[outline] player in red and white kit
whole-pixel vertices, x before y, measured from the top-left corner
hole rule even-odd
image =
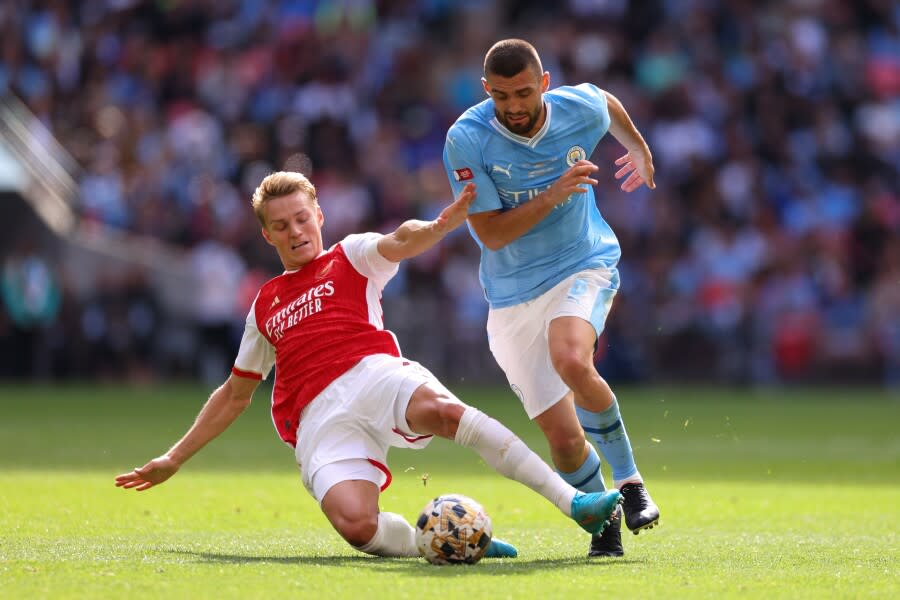
[[[267,176],[254,193],[253,206],[266,241],[275,247],[286,271],[262,286],[248,314],[244,336],[230,377],[212,394],[191,428],[167,453],[116,478],[116,486],[146,490],[169,479],[185,461],[225,430],[248,405],[259,381],[277,366],[272,401],[272,417],[281,438],[294,449],[304,484],[340,535],[359,551],[381,556],[418,556],[412,526],[399,515],[379,511],[378,497],[391,480],[386,458],[389,446],[421,448],[436,434],[473,449],[496,471],[537,491],[592,534],[603,530],[621,497],[617,491],[585,495],[565,482],[505,426],[474,408],[463,404],[421,365],[402,357],[394,334],[383,328],[380,298],[384,286],[397,271],[399,261],[424,252],[465,221],[476,188],[470,184],[433,222],[407,221],[391,234],[352,235],[325,251],[320,230],[325,219],[311,183],[302,174],[281,172]],[[516,556],[515,548],[496,539],[488,550],[487,556]]]

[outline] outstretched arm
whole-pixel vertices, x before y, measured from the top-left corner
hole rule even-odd
[[[549,214],[559,204],[566,201],[572,194],[583,194],[587,192],[588,187],[599,183],[590,176],[599,168],[588,160],[580,160],[569,169],[546,190],[536,195],[530,200],[512,209],[487,211],[469,215],[469,222],[481,242],[492,251],[497,251],[514,241],[529,231]]]
[[[252,379],[231,375],[224,384],[214,391],[200,412],[191,428],[168,452],[129,472],[116,476],[115,483],[117,487],[132,488],[142,491],[164,482],[177,472],[181,465],[208,443],[222,433],[249,405],[258,381]]]
[[[416,220],[406,221],[392,233],[384,236],[378,240],[378,250],[381,255],[392,262],[398,262],[415,256],[428,250],[465,221],[470,206],[476,195],[475,185],[469,182],[453,203],[446,207],[435,220],[428,222]]]
[[[604,91],[606,97],[610,121],[609,132],[627,149],[627,154],[616,160],[615,164],[622,167],[615,174],[616,179],[620,179],[629,173],[632,173],[620,186],[623,191],[630,192],[635,190],[645,183],[649,189],[655,189],[654,176],[654,169],[651,152],[647,144],[633,123],[621,102],[614,95]]]

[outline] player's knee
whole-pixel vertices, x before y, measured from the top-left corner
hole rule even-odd
[[[414,394],[410,401],[406,414],[408,424],[415,432],[432,434],[449,439],[453,439],[455,435],[466,406],[448,392],[424,384]]]
[[[577,352],[573,351],[563,351],[555,353],[552,357],[552,361],[554,368],[560,376],[570,387],[584,379],[592,376],[593,365]]]
[[[455,400],[448,397],[440,397],[435,402],[435,411],[442,430],[441,435],[446,438],[452,439],[456,434],[462,416],[466,406]]]
[[[580,458],[584,452],[585,442],[584,431],[578,430],[559,429],[561,430],[552,431],[547,433],[547,439],[553,455],[575,459]]]
[[[377,514],[360,514],[358,515],[343,515],[333,520],[333,525],[340,535],[350,544],[356,547],[362,546],[368,543],[374,537],[377,530],[378,523]]]

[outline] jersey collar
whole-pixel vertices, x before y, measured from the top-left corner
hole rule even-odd
[[[545,121],[540,130],[531,138],[516,134],[510,131],[503,125],[499,121],[495,115],[490,122],[491,126],[500,134],[510,140],[527,146],[533,149],[543,139],[549,129],[552,112],[552,104],[548,102],[544,101],[546,113]]]
[[[334,246],[327,251],[323,250],[318,256],[308,263],[297,269],[291,270],[285,270],[282,275],[287,275],[297,273],[304,269],[307,266],[320,259],[324,255],[334,249]]]

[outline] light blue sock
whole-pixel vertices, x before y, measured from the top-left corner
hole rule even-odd
[[[601,463],[600,458],[593,446],[589,444],[589,453],[584,462],[575,472],[568,473],[557,470],[562,479],[580,491],[588,493],[601,492],[606,490],[602,475],[600,468]]]
[[[614,396],[611,406],[602,412],[591,412],[576,405],[576,412],[579,420],[585,432],[593,438],[604,457],[611,464],[614,482],[619,482],[634,476],[638,472],[633,456],[632,448],[623,424],[621,418],[617,401]]]

